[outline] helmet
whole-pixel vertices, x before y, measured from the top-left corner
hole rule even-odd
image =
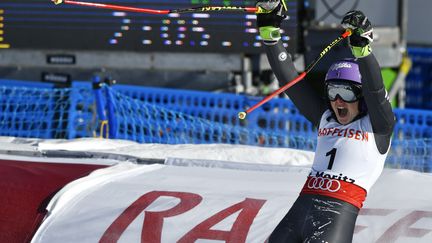
[[[343,59],[345,60],[338,61],[332,64],[327,72],[325,79],[325,82],[333,82],[331,81],[342,82],[347,81],[351,83],[353,83],[357,85],[361,85],[361,76],[358,65],[354,59]]]
[[[363,114],[367,113],[367,107],[365,102],[362,96],[362,81],[358,63],[354,59],[346,59],[334,62],[330,67],[326,74],[325,81],[326,91],[328,92],[329,85],[338,84],[344,84],[344,85],[348,84],[351,88],[354,93],[360,101],[359,106],[360,112]],[[329,100],[331,98],[327,97]]]

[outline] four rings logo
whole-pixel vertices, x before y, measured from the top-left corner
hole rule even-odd
[[[310,179],[307,184],[307,187],[310,189],[318,189],[331,192],[337,192],[341,187],[341,185],[339,181],[334,179],[319,177],[310,177]]]

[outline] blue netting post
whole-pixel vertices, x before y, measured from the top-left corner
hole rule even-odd
[[[93,75],[93,89],[95,96],[95,100],[97,113],[100,123],[100,131],[99,136],[103,138],[108,138],[109,132],[108,122],[105,110],[104,99],[103,101],[102,90],[103,84],[100,80],[99,76],[95,75],[94,77]]]
[[[113,139],[117,138],[118,125],[117,120],[115,115],[115,111],[114,104],[115,100],[113,96],[112,89],[108,88],[116,83],[116,81],[110,78],[108,78],[104,81],[107,85],[105,89],[106,99],[106,107],[108,120],[109,132],[109,137]]]

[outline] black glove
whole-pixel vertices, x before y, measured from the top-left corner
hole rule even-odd
[[[349,38],[351,46],[364,47],[374,41],[373,40],[373,29],[371,24],[369,20],[362,12],[357,10],[353,10],[345,14],[341,23],[342,27],[346,29],[351,29],[353,32]]]
[[[284,8],[286,10],[285,0],[259,0],[255,2],[258,9],[257,14],[257,26],[258,28],[262,27],[266,27],[269,26],[279,28],[283,19],[287,18],[286,17],[283,13]]]
[[[373,42],[373,29],[371,24],[367,17],[360,11],[356,10],[347,12],[342,20],[341,24],[343,28],[352,30],[352,35],[348,38],[354,56],[359,57],[365,57],[371,53],[370,43]]]

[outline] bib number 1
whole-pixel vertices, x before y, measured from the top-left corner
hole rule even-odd
[[[334,148],[333,149],[329,151],[326,153],[326,157],[330,156],[330,162],[329,160],[328,168],[326,169],[330,170],[332,169],[336,154],[337,150],[338,149]]]

